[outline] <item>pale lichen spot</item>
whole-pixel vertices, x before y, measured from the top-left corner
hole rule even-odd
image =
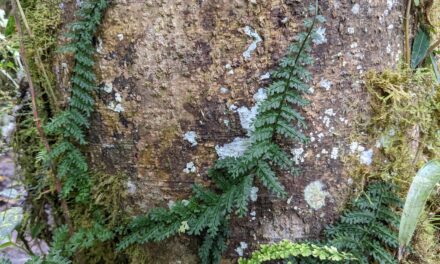
[[[319,85],[322,89],[323,87],[326,91],[330,90],[333,83],[330,81],[325,79],[321,79],[320,83],[319,81]]]
[[[225,65],[225,69],[227,70],[227,74],[229,75],[233,75],[234,73],[234,71],[231,65],[231,63],[230,65],[229,63]]]
[[[253,41],[246,50],[246,51],[243,52],[243,56],[246,60],[250,60],[252,54],[255,50],[257,48],[257,44],[262,41],[262,40],[258,33],[252,28],[248,26],[247,25],[244,29],[245,34],[253,38]]]
[[[312,182],[308,185],[306,187],[304,190],[304,198],[307,203],[312,209],[317,210],[321,209],[325,205],[325,201],[327,196],[330,196],[329,192],[325,191],[324,189],[324,185],[321,181],[317,180]]]
[[[360,154],[360,160],[361,164],[370,165],[372,164],[373,158],[373,150],[371,149],[367,149],[369,150],[362,151]]]
[[[326,29],[322,27],[319,27],[316,31],[314,35],[314,36],[313,40],[312,40],[314,44],[319,45],[327,42],[326,33]]]
[[[336,159],[338,158],[339,148],[337,147],[333,147],[331,151],[331,153],[330,158],[332,159]]]
[[[220,87],[220,93],[225,94],[229,93],[230,91],[228,88],[224,87]]]
[[[251,188],[250,192],[250,196],[249,196],[251,201],[253,202],[257,201],[258,197],[258,194],[259,188],[254,186],[254,187]]]
[[[189,131],[185,133],[183,139],[184,137],[184,140],[188,141],[193,147],[198,145],[196,144],[198,144],[196,140],[197,136],[196,132],[194,131]]]
[[[118,36],[117,37],[119,41],[122,41],[124,39],[124,35],[121,33],[116,35]]]
[[[225,144],[222,146],[216,145],[215,148],[216,152],[220,159],[223,159],[227,157],[238,157],[242,156],[247,149],[251,144],[251,142],[249,138],[244,138],[236,137],[231,143]]]
[[[355,33],[355,29],[352,27],[348,27],[347,29],[347,33],[350,34],[350,35]]]
[[[266,72],[266,73],[260,76],[260,80],[265,80],[270,78],[270,72]]]
[[[242,257],[244,254],[244,250],[248,248],[248,244],[245,242],[240,242],[240,244],[235,250],[240,257]]]
[[[110,82],[106,82],[104,85],[103,90],[107,93],[111,93],[113,90],[113,84]]]
[[[356,4],[354,4],[351,10],[352,13],[355,14],[359,14],[360,10],[360,6],[357,2]]]
[[[293,158],[292,158],[296,165],[300,165],[299,164],[304,162],[304,152],[305,152],[303,148],[301,147],[299,148],[295,148],[291,150],[291,152],[293,156]]]
[[[192,162],[187,163],[185,169],[183,169],[183,173],[184,172],[188,174],[191,173],[195,173],[197,169],[196,168],[194,162],[190,161]]]

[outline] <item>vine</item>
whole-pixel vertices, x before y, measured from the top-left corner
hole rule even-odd
[[[275,167],[284,170],[293,170],[293,164],[279,143],[282,138],[295,141],[306,142],[307,138],[297,129],[306,127],[305,120],[293,106],[302,107],[309,103],[301,96],[309,90],[307,83],[311,78],[311,73],[305,68],[313,63],[311,42],[313,38],[319,37],[314,28],[316,24],[324,22],[324,18],[318,14],[318,0],[316,6],[311,9],[314,14],[313,19],[306,19],[304,25],[306,32],[300,33],[294,43],[290,45],[286,56],[281,60],[279,68],[271,74],[273,82],[267,89],[267,99],[260,104],[256,118],[253,122],[254,131],[251,136],[251,145],[242,156],[217,160],[213,167],[209,169],[208,175],[215,184],[215,189],[210,189],[197,185],[193,186],[193,196],[188,200],[177,201],[169,210],[162,208],[154,208],[146,215],[136,217],[124,231],[124,237],[117,247],[120,251],[136,243],[157,242],[179,234],[185,233],[189,235],[203,236],[203,241],[198,253],[202,263],[219,263],[222,255],[226,248],[229,227],[229,220],[233,214],[243,217],[247,211],[253,182],[257,179],[273,193],[279,197],[285,197],[286,193],[274,170]]]

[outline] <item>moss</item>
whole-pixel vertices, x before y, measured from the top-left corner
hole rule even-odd
[[[414,73],[408,70],[400,70],[392,71],[388,70],[382,73],[370,72],[365,76],[366,86],[370,96],[371,112],[371,117],[358,123],[356,134],[352,137],[353,141],[361,142],[368,146],[376,146],[372,166],[355,166],[355,174],[360,182],[373,178],[378,178],[396,184],[404,195],[408,189],[410,184],[416,172],[426,161],[440,157],[440,122],[438,118],[440,114],[440,86],[435,83],[430,72],[419,70]]]
[[[440,103],[440,85],[436,83],[430,71],[420,69],[415,72],[404,69],[388,70],[381,73],[375,72],[368,72],[365,77],[365,82],[369,95],[369,101],[371,105],[371,112],[369,116],[361,116],[356,125],[357,129],[352,137],[352,142],[360,142],[369,148],[375,146],[374,150],[373,163],[369,166],[361,165],[357,156],[348,159],[353,177],[361,191],[368,180],[378,179],[394,183],[401,192],[401,196],[405,197],[412,180],[419,168],[428,160],[439,158],[440,154]],[[414,262],[408,263],[425,263],[429,264],[440,263],[434,249],[440,249],[439,234],[433,228],[432,224],[425,219],[418,230],[413,246],[415,250],[412,256]],[[431,205],[440,204],[439,196],[431,198]]]
[[[427,213],[425,212],[422,216],[420,222],[418,230],[414,239],[414,253],[411,257],[407,262],[409,264],[435,264],[440,263],[440,248],[439,244],[440,236],[432,223],[431,223]]]

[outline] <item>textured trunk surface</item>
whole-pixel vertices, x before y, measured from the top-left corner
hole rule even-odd
[[[205,172],[217,157],[216,149],[246,134],[246,124],[239,118],[256,103],[252,96],[269,82],[265,74],[276,66],[289,44],[300,30],[305,10],[312,1],[284,0],[160,0],[128,1],[118,0],[113,3],[107,12],[97,40],[98,62],[97,69],[100,82],[97,107],[90,133],[90,156],[95,167],[108,173],[124,173],[129,177],[128,188],[131,197],[125,206],[135,214],[145,213],[154,206],[166,206],[176,200],[188,197],[193,183],[209,184]],[[396,66],[401,53],[403,0],[375,0],[347,1],[327,0],[320,3],[323,14],[328,20],[324,27],[326,43],[314,45],[315,65],[311,70],[314,76],[313,91],[307,96],[312,103],[302,111],[309,125],[306,133],[311,139],[309,145],[288,145],[300,170],[299,175],[279,175],[289,194],[288,200],[280,200],[270,195],[264,187],[258,186],[257,201],[252,203],[248,217],[232,220],[232,230],[227,258],[237,258],[241,241],[248,244],[245,254],[261,242],[318,237],[324,226],[335,218],[351,188],[350,170],[342,161],[350,155],[350,136],[354,122],[361,114],[368,118],[367,95],[362,85],[362,74],[369,70]],[[197,241],[186,237],[181,237],[156,245],[146,245],[153,263],[197,263]],[[255,30],[259,37],[248,35],[247,29]],[[191,135],[194,131],[196,143],[191,141]],[[375,146],[365,146],[367,150]]]

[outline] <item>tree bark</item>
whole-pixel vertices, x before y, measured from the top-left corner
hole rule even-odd
[[[265,74],[275,67],[289,45],[301,29],[305,11],[313,1],[281,0],[174,0],[118,1],[111,5],[106,14],[97,39],[98,62],[97,67],[100,84],[90,137],[90,155],[93,166],[108,173],[124,173],[129,177],[128,188],[130,199],[126,201],[126,208],[134,214],[147,213],[151,207],[166,206],[174,201],[188,197],[193,183],[210,184],[205,172],[217,158],[216,149],[247,133],[234,106],[244,111],[256,104],[252,96],[271,81]],[[302,110],[309,126],[305,133],[312,139],[308,145],[293,144],[287,147],[300,168],[299,176],[278,173],[288,192],[288,201],[275,198],[263,186],[258,185],[257,201],[250,204],[249,217],[232,219],[232,232],[225,260],[237,258],[241,241],[249,245],[243,249],[246,255],[260,243],[272,241],[317,238],[325,225],[333,221],[337,216],[353,186],[349,167],[343,162],[350,153],[350,138],[354,121],[369,117],[367,94],[362,84],[362,74],[369,70],[396,66],[401,56],[403,43],[402,15],[404,11],[404,0],[376,0],[346,1],[329,0],[319,2],[322,13],[328,20],[324,26],[326,43],[314,45],[315,64],[311,70],[313,75],[312,90],[307,97],[312,103]],[[186,237],[181,237],[156,245],[147,245],[152,263],[197,263],[197,241]],[[192,141],[187,132],[194,132],[196,143]],[[261,39],[251,34],[246,30],[255,31]],[[252,49],[251,43],[256,43],[256,50]],[[367,150],[375,146],[364,146]]]

